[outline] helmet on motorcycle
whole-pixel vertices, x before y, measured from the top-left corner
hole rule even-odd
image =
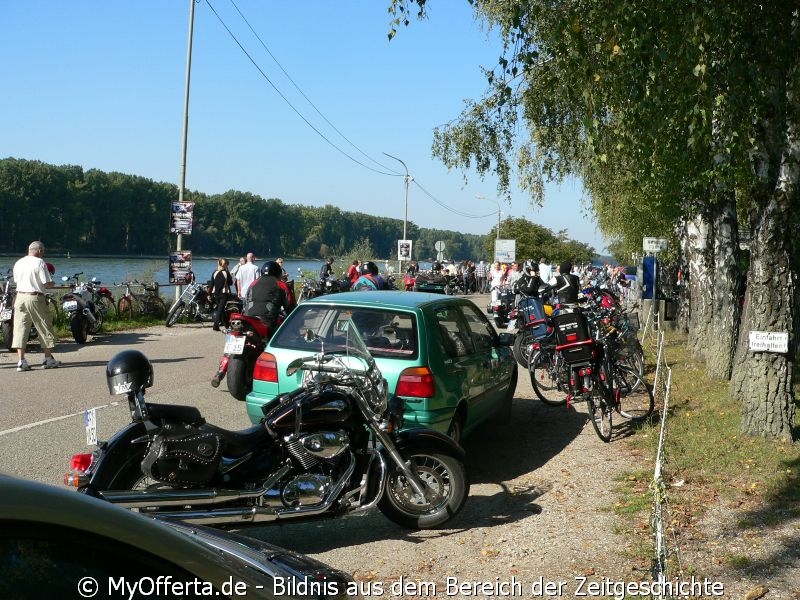
[[[361,264],[360,271],[363,276],[369,274],[373,275],[378,275],[379,271],[378,267],[373,261],[367,261]]]
[[[143,353],[137,350],[125,350],[115,355],[108,363],[106,369],[107,384],[111,395],[119,395],[137,391],[141,388],[151,387],[153,383],[154,375],[151,363]]]
[[[267,261],[262,265],[261,270],[261,275],[263,276],[270,275],[279,278],[282,276],[282,268],[278,262],[272,261]]]

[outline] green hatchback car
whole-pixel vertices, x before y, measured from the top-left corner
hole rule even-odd
[[[499,334],[478,307],[465,298],[418,292],[382,291],[378,292],[348,292],[320,296],[301,303],[279,327],[257,361],[254,371],[253,390],[246,398],[248,416],[253,423],[258,423],[263,415],[262,407],[272,402],[279,394],[294,390],[301,385],[302,371],[287,376],[287,366],[293,359],[318,351],[304,338],[308,328],[322,336],[339,320],[349,317],[358,327],[389,386],[389,391],[405,400],[404,427],[427,427],[449,435],[458,442],[477,426],[493,418],[509,419],[517,381],[517,366],[512,353],[513,335],[505,333]]]

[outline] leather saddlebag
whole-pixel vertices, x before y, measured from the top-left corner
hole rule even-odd
[[[222,458],[223,440],[218,434],[187,429],[163,430],[154,437],[142,462],[142,470],[144,474],[159,482],[190,487],[205,485],[212,479]]]

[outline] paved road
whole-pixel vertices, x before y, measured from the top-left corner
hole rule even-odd
[[[0,454],[3,458],[2,472],[59,485],[72,454],[87,449],[83,413],[90,408],[97,408],[98,433],[99,439],[106,439],[130,420],[125,398],[109,396],[105,375],[105,367],[109,359],[120,350],[138,348],[153,362],[155,373],[154,385],[147,397],[154,402],[197,405],[209,421],[230,428],[249,427],[243,404],[230,397],[224,382],[215,390],[209,384],[216,369],[224,342],[223,334],[213,331],[208,323],[167,327],[159,326],[123,333],[102,334],[81,347],[71,341],[59,342],[55,354],[64,364],[58,369],[44,370],[40,367],[42,356],[36,345],[28,355],[33,371],[16,373],[16,356],[4,351],[0,356]]]
[[[170,328],[159,326],[127,332],[118,332],[91,337],[85,345],[79,346],[70,340],[59,342],[55,354],[64,363],[59,369],[43,370],[40,366],[43,357],[36,344],[27,357],[34,370],[28,372],[16,373],[16,354],[0,351],[0,454],[5,460],[0,470],[10,474],[59,485],[71,455],[87,449],[84,425],[84,410],[97,407],[98,439],[106,439],[130,421],[125,397],[109,395],[105,377],[105,365],[119,351],[130,348],[140,349],[152,361],[155,371],[154,385],[146,394],[151,402],[196,405],[209,422],[231,429],[250,427],[243,403],[231,398],[224,381],[217,390],[210,386],[210,379],[216,370],[224,342],[223,334],[213,331],[209,324],[180,324]],[[489,297],[482,295],[468,296],[484,311]],[[525,377],[520,377],[521,385],[531,386]]]

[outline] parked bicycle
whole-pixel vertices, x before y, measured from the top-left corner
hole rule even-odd
[[[654,408],[654,397],[651,389],[641,374],[620,355],[622,345],[620,336],[621,330],[614,325],[613,310],[595,310],[583,312],[576,309],[552,317],[556,336],[533,343],[529,366],[533,389],[539,399],[550,405],[563,405],[581,401],[587,402],[590,418],[597,435],[605,442],[611,441],[613,425],[613,414],[616,413],[631,423],[642,422],[650,416]]]
[[[114,285],[123,286],[126,288],[125,292],[119,300],[117,304],[117,309],[119,316],[131,321],[135,315],[153,316],[158,319],[162,319],[166,317],[167,313],[167,308],[164,300],[160,297],[159,290],[159,284],[156,282],[145,283],[133,280]],[[141,287],[144,292],[138,292],[134,291],[133,286]]]

